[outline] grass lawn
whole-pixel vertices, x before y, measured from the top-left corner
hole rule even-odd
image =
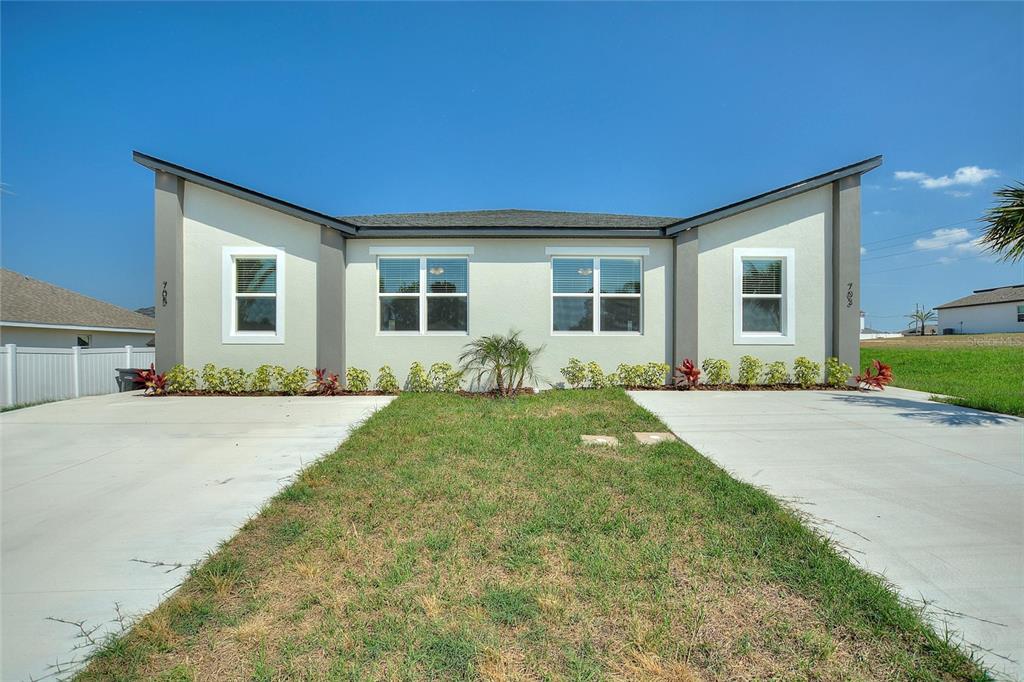
[[[828,679],[925,680],[986,679],[973,663],[931,630],[878,579],[855,568],[769,496],[733,479],[683,443],[637,446],[630,432],[666,430],[663,424],[616,389],[550,392],[509,401],[435,394],[404,394],[358,429],[337,451],[311,467],[192,575],[178,591],[123,638],[101,649],[79,679],[249,680],[608,679]],[[588,433],[615,435],[623,444],[616,450],[581,446],[579,436]]]
[[[1024,416],[1024,334],[930,337],[871,341],[861,343],[861,367],[876,358],[892,366],[896,386],[951,396],[946,402],[996,412]]]

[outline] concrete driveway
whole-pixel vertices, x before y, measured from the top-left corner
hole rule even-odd
[[[984,649],[984,661],[1011,679],[1021,677],[1024,654],[1024,420],[928,401],[928,394],[891,388],[881,392],[632,392],[632,399],[660,417],[673,432],[735,476],[763,488],[811,515],[823,530],[849,551],[854,561],[894,582],[908,599],[928,601],[932,615],[961,632],[967,643]]]
[[[14,681],[52,674],[75,659],[76,627],[47,620],[51,617],[111,627],[116,602],[128,615],[148,612],[185,577],[188,567],[229,537],[300,469],[335,448],[353,427],[392,399],[386,397],[144,398],[137,394],[120,394],[53,403],[0,415],[0,445],[2,449],[2,651],[2,679]],[[172,564],[158,568],[135,560]]]

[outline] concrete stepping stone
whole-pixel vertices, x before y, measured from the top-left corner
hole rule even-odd
[[[662,442],[676,441],[677,439],[673,433],[669,432],[634,432],[634,435],[639,443],[646,445],[656,444]]]
[[[582,442],[587,445],[598,445],[612,447],[618,447],[619,443],[618,439],[612,436],[598,435],[581,435]]]

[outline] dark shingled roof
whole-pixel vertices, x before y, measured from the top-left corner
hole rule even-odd
[[[360,227],[395,228],[423,227],[444,228],[504,228],[508,227],[551,228],[578,228],[657,229],[678,222],[677,218],[597,213],[510,209],[492,210],[383,214],[338,217],[338,219]]]
[[[971,295],[937,306],[936,309],[963,307],[1000,303],[1024,301],[1024,284],[1003,287],[977,290]]]
[[[0,319],[7,322],[38,323],[42,324],[151,330],[155,328],[155,320],[130,310],[77,293],[3,268],[0,280]]]

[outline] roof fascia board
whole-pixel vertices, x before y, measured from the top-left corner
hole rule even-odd
[[[948,304],[941,305],[934,308],[935,310],[946,309],[951,309],[991,305],[1018,304],[1024,301],[1024,295],[1021,298],[1008,300],[977,303],[972,303],[952,305]]]
[[[351,237],[357,232],[355,227],[335,218],[247,188],[147,155],[133,150],[133,160],[143,166],[155,171],[165,172],[196,184],[216,190],[308,222],[333,228]]]
[[[108,327],[81,325],[28,322],[18,321],[6,321],[0,320],[0,326],[4,326],[24,328],[65,329],[79,331],[100,331],[126,333],[151,334],[155,334],[155,329],[131,328]]]
[[[667,227],[665,231],[666,236],[673,236],[683,231],[719,220],[830,184],[846,177],[865,173],[881,165],[883,159],[880,155],[875,157],[816,176],[731,204],[685,219]]]
[[[577,237],[584,238],[607,237],[638,238],[656,238],[666,236],[661,229],[631,228],[620,229],[608,228],[540,228],[526,227],[504,228],[371,228],[361,227],[354,238],[390,238],[443,237],[529,238],[540,237]]]

